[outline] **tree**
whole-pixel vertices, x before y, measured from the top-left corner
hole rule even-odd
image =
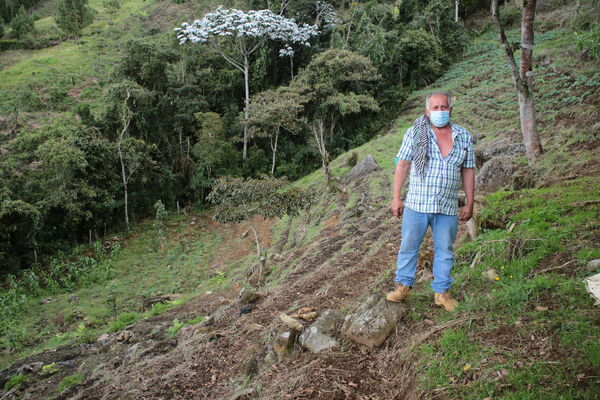
[[[121,98],[121,102],[118,106],[118,113],[120,120],[120,128],[116,137],[116,142],[120,165],[124,196],[124,210],[126,226],[128,231],[130,226],[129,221],[128,200],[129,194],[128,185],[133,175],[142,167],[144,163],[150,160],[150,147],[142,140],[129,137],[129,129],[133,116],[133,112],[129,103],[132,96],[132,92],[137,89],[134,83],[125,81],[126,82],[117,83],[108,88],[107,97],[114,102]]]
[[[291,86],[308,97],[304,110],[304,115],[308,123],[308,129],[316,143],[317,148],[321,156],[326,185],[330,179],[329,160],[329,154],[326,144],[327,137],[331,141],[334,135],[343,132],[341,121],[346,116],[366,111],[377,112],[380,106],[370,93],[368,83],[376,80],[380,77],[368,58],[346,50],[332,49],[319,54],[294,80]]]
[[[269,138],[272,155],[271,169],[270,174],[274,176],[279,136],[282,128],[288,132],[293,134],[299,132],[302,128],[300,121],[300,114],[307,99],[307,96],[287,86],[283,86],[275,90],[270,90],[261,92],[254,96],[250,106],[251,116],[248,122],[251,129],[249,134],[259,136],[265,136]]]
[[[95,17],[96,11],[88,6],[88,0],[59,0],[57,8],[57,14],[55,18],[57,26],[67,34],[71,34],[76,36],[80,35],[82,29],[91,23]]]
[[[261,247],[258,233],[253,222],[254,216],[261,216],[265,218],[277,218],[287,215],[295,215],[311,202],[312,197],[310,193],[296,187],[290,187],[287,180],[268,177],[261,179],[248,179],[228,177],[220,177],[206,199],[216,205],[214,219],[222,223],[244,221],[249,224],[254,236],[257,254],[260,258],[259,282],[262,277],[262,272],[265,265],[266,255]]]
[[[181,28],[174,28],[181,45],[188,41],[195,43],[207,43],[211,49],[244,74],[245,94],[243,152],[243,160],[247,158],[248,126],[250,94],[249,79],[249,72],[250,56],[268,40],[282,41],[288,45],[280,55],[285,56],[290,54],[288,48],[290,43],[310,46],[309,39],[318,34],[317,27],[304,24],[300,26],[292,20],[276,14],[269,10],[251,10],[247,12],[235,9],[226,9],[219,7],[216,11],[206,14],[202,20],[196,20],[191,24],[184,22]]]
[[[521,128],[524,143],[527,157],[530,164],[534,163],[542,152],[542,148],[539,136],[536,127],[536,121],[533,92],[533,56],[534,32],[533,28],[536,4],[536,0],[523,0],[521,31],[521,48],[520,67],[517,67],[514,56],[513,49],[506,36],[500,18],[498,4],[498,0],[492,0],[491,5],[491,14],[499,33],[499,39],[503,47],[512,72],[513,80],[518,94]]]
[[[25,6],[21,6],[18,12],[14,17],[11,22],[11,36],[17,38],[21,38],[27,33],[35,31],[34,22],[35,24],[35,18],[27,13],[24,7]]]

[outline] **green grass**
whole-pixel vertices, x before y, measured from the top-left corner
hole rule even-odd
[[[596,399],[595,376],[600,375],[600,318],[593,300],[585,290],[582,279],[592,274],[584,269],[587,261],[600,255],[600,209],[595,201],[600,200],[600,177],[588,177],[547,188],[497,192],[487,197],[481,223],[495,227],[486,229],[477,239],[462,246],[457,253],[457,262],[454,269],[454,292],[461,300],[458,315],[444,318],[465,317],[472,322],[445,331],[439,339],[420,345],[420,386],[431,393],[437,393],[445,398],[482,398],[487,397],[507,399],[570,398]],[[500,272],[499,281],[491,281],[482,275],[487,268],[493,268]],[[419,296],[429,295],[428,288],[416,287],[416,315],[420,306]],[[516,223],[512,231],[506,229]],[[478,261],[471,267],[476,256]]]
[[[245,259],[239,262],[216,278],[211,276],[210,263],[219,244],[223,240],[217,232],[207,231],[197,225],[190,225],[190,219],[179,216],[172,216],[166,222],[166,239],[164,251],[160,249],[151,221],[139,224],[116,256],[110,260],[116,275],[106,283],[94,284],[71,291],[51,295],[51,302],[41,305],[40,300],[47,297],[43,292],[38,296],[32,296],[25,306],[25,311],[16,324],[18,330],[2,333],[6,341],[23,344],[22,349],[0,358],[0,367],[4,367],[14,360],[45,349],[72,342],[89,342],[102,333],[118,331],[138,321],[164,312],[186,301],[194,295],[204,291],[221,289],[227,286],[236,273],[234,269],[243,269]],[[164,304],[156,304],[148,310],[142,310],[144,298],[177,293],[177,300]],[[78,302],[69,302],[71,296],[77,296]],[[9,337],[5,335],[20,335],[17,337]]]
[[[82,382],[83,378],[80,374],[73,374],[75,375],[68,376],[62,379],[56,390],[57,393],[60,393],[66,390],[71,387],[76,385]]]

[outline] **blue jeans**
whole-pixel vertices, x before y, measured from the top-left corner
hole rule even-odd
[[[397,260],[397,268],[395,281],[405,286],[413,286],[417,265],[419,248],[429,226],[431,226],[434,244],[433,279],[431,286],[434,292],[442,293],[448,290],[454,280],[450,275],[454,261],[453,243],[456,237],[458,226],[458,216],[435,213],[419,213],[404,206],[402,225],[402,238]]]

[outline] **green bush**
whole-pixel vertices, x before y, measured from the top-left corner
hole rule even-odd
[[[4,391],[8,391],[10,390],[14,387],[18,385],[19,385],[27,380],[26,376],[20,373],[20,374],[12,376],[5,384],[4,387]]]
[[[141,318],[141,315],[136,313],[123,313],[119,315],[116,321],[111,324],[109,328],[109,332],[115,332],[121,330],[137,321]]]
[[[513,26],[521,21],[521,15],[522,11],[519,7],[512,5],[504,7],[500,10],[500,20],[503,26]]]
[[[69,388],[78,384],[82,382],[83,377],[79,374],[73,374],[75,375],[68,376],[62,379],[62,380],[56,390],[59,393],[64,391]]]
[[[26,34],[35,31],[34,24],[35,20],[34,16],[27,14],[24,7],[22,5],[18,13],[11,22],[11,26],[12,30],[10,35],[15,38],[21,38]]]
[[[588,51],[589,56],[594,59],[599,60],[600,58],[600,22],[596,22],[588,31],[586,31],[579,33],[575,33],[576,39],[576,43],[578,48],[583,51]]]

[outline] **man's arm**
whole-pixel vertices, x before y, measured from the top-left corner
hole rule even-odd
[[[459,219],[463,221],[467,221],[472,217],[473,211],[474,201],[474,197],[475,179],[474,168],[469,168],[461,167],[461,176],[466,199],[466,205],[462,209],[459,215]]]
[[[399,218],[403,213],[404,204],[401,197],[401,191],[406,179],[409,170],[411,162],[404,160],[398,160],[395,170],[394,174],[393,183],[393,198],[391,206],[392,211],[394,216]]]

